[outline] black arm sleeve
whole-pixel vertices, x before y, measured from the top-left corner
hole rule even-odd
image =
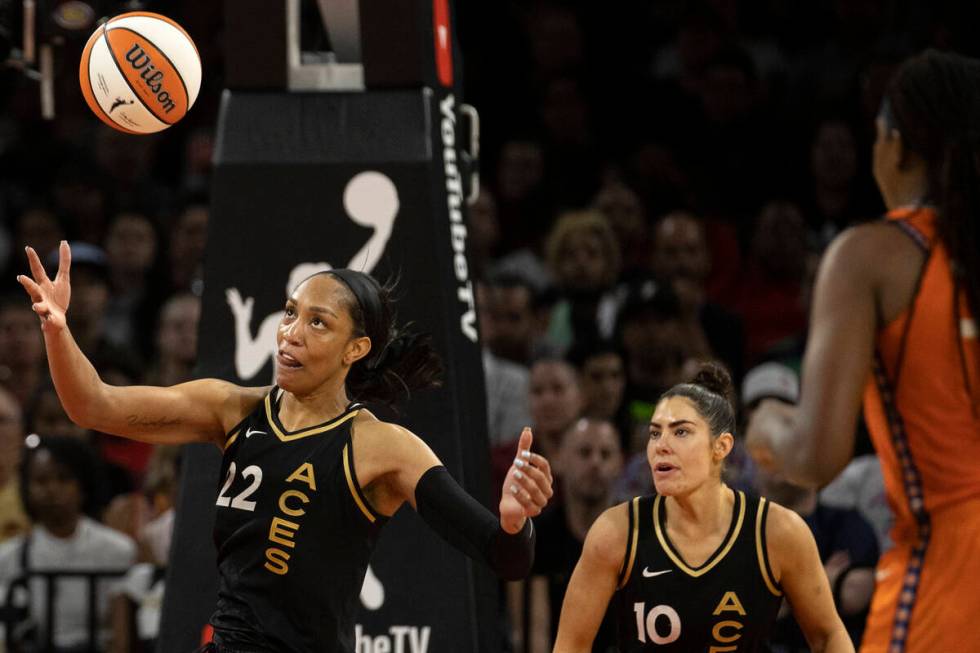
[[[497,518],[485,507],[464,491],[443,466],[429,468],[418,481],[415,491],[417,511],[426,523],[445,540],[472,558],[488,564],[498,575],[506,580],[516,580],[526,577],[530,572],[534,557],[535,535],[531,519],[527,519],[524,528],[513,536],[502,529]]]

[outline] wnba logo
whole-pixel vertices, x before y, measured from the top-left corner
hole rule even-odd
[[[146,53],[139,43],[134,43],[124,57],[134,70],[142,70],[140,76],[151,92],[156,94],[156,99],[167,114],[175,107],[175,103],[168,92],[162,89],[163,85],[164,73],[154,66],[150,55]]]

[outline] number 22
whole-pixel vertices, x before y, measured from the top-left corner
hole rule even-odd
[[[262,469],[256,465],[251,465],[242,470],[242,478],[252,478],[251,484],[244,490],[233,498],[225,496],[236,476],[236,465],[233,461],[229,467],[226,478],[216,501],[217,506],[234,508],[249,511],[255,511],[256,502],[248,499],[260,487],[263,476]]]

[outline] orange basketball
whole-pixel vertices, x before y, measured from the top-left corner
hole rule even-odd
[[[120,131],[139,134],[158,132],[179,121],[193,105],[199,92],[202,74],[200,58],[193,40],[179,24],[164,16],[149,12],[130,12],[114,17],[96,29],[86,44],[82,54],[79,70],[81,90],[90,108],[103,122]]]

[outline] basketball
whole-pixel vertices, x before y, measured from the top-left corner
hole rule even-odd
[[[184,117],[197,98],[201,81],[201,62],[196,46],[186,31],[170,18],[150,12],[131,12],[116,16],[98,27],[86,43],[80,60],[79,73],[81,90],[90,109],[106,124],[120,131],[137,134],[153,133],[166,129]]]

